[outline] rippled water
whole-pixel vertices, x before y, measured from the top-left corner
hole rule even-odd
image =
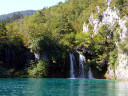
[[[78,79],[0,79],[0,96],[128,96],[128,82],[122,81],[114,81],[100,80],[96,80]]]

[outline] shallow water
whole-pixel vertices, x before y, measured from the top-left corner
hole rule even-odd
[[[97,80],[79,79],[0,79],[0,96],[128,96],[128,82],[124,81],[113,81],[101,80]]]

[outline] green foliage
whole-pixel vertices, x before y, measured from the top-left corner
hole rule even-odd
[[[68,0],[68,1],[63,4],[64,3],[58,3],[60,4],[49,8],[45,8],[37,12],[31,16],[25,16],[24,18],[20,19],[22,16],[20,13],[19,15],[12,17],[12,18],[14,22],[6,25],[6,27],[2,22],[0,25],[0,43],[4,41],[8,40],[8,45],[22,46],[22,45],[29,49],[33,52],[36,52],[42,54],[42,53],[46,54],[47,58],[48,58],[51,64],[58,64],[59,67],[65,65],[66,65],[65,60],[67,56],[67,53],[71,50],[75,50],[80,47],[83,46],[89,49],[92,53],[90,60],[90,64],[95,64],[100,69],[107,64],[114,65],[116,61],[115,45],[115,41],[119,41],[119,34],[116,29],[110,29],[110,25],[104,25],[100,28],[98,33],[96,34],[93,33],[94,26],[90,24],[89,23],[89,28],[90,32],[88,33],[82,33],[82,27],[84,22],[87,21],[91,13],[93,12],[94,16],[94,18],[98,18],[98,17],[103,10],[105,10],[105,6],[107,6],[107,4],[106,0]],[[28,73],[30,77],[46,77],[47,75],[48,68],[48,64],[46,61],[40,60],[36,65],[36,63],[32,61],[26,68],[28,68]],[[111,3],[119,7],[123,15],[126,15],[128,11],[127,10],[127,0],[113,0]],[[120,42],[121,44],[118,46],[123,46],[123,50],[127,50],[127,45]],[[100,6],[100,11],[97,15],[97,11],[96,6]],[[120,27],[117,24],[115,28]]]
[[[128,22],[125,24],[128,29]]]
[[[9,69],[7,72],[7,76],[9,77],[13,77],[16,70],[14,69]]]
[[[5,27],[4,23],[0,23],[0,52],[1,54],[1,50],[6,46],[7,42],[7,34],[6,25]]]
[[[123,53],[128,54],[128,42],[127,41],[128,39],[126,37],[126,39],[118,43],[119,49],[119,51]]]
[[[36,62],[34,60],[30,60],[25,66],[26,69],[31,70],[36,66]]]
[[[9,42],[11,44],[15,46],[19,46],[17,47],[23,46],[23,41],[21,37],[17,36],[16,36],[12,38],[11,38]]]
[[[110,26],[107,25],[103,25],[99,30],[99,32],[93,37],[94,43],[95,44],[94,47],[96,48],[96,52],[101,53],[102,55],[102,53],[111,51],[115,46],[113,39],[113,32],[111,32],[111,31],[108,27]]]
[[[99,5],[103,7],[106,2],[106,0],[97,0],[96,1],[90,0],[92,1],[84,0],[70,0],[63,4],[64,3],[62,3],[56,6],[51,7],[46,9],[46,8],[43,9],[37,12],[33,15],[31,16],[27,16],[22,20],[7,25],[8,35],[9,33],[9,38],[13,38],[12,39],[18,36],[22,36],[22,39],[24,43],[24,45],[31,49],[33,51],[41,52],[42,51],[50,50],[51,48],[56,49],[53,47],[58,46],[63,46],[63,48],[67,47],[75,49],[74,48],[74,46],[86,45],[84,43],[90,43],[88,35],[80,33],[82,32],[82,28],[83,23],[85,20],[84,18],[89,16],[91,12],[95,9],[95,7]],[[82,37],[83,34],[87,38]],[[89,8],[89,10],[91,11],[87,12]],[[89,45],[87,44],[86,44],[87,47]],[[87,17],[86,20],[88,19]]]
[[[115,3],[117,7],[119,7],[123,5],[124,4],[124,0],[115,0]]]
[[[88,47],[91,42],[90,39],[90,34],[88,33],[84,33],[80,32],[76,34],[75,38],[75,42],[77,45],[77,47],[79,47],[83,45],[87,47]]]
[[[33,65],[30,65],[29,70],[28,68],[29,77],[35,78],[39,78],[46,77],[48,72],[47,73],[48,63],[45,61],[41,60],[40,59],[36,65],[31,64]]]
[[[115,69],[117,65],[117,62],[118,50],[114,49],[116,50],[111,51],[109,54],[110,58],[109,56],[109,64],[112,69],[114,68]]]
[[[38,45],[38,41],[40,40],[36,39],[34,40],[33,38],[30,42],[30,46],[29,47],[31,50],[31,52],[38,52],[39,48],[40,49]]]
[[[63,38],[59,41],[59,43],[65,46],[67,46],[71,48],[75,47],[74,46],[75,37],[75,33],[71,32],[70,34],[65,34]]]
[[[120,9],[121,12],[120,12],[122,16],[128,16],[128,1],[126,0],[112,0],[112,5],[116,6],[116,8]]]
[[[0,23],[0,41],[3,41],[7,39],[6,27],[5,27],[4,23]]]
[[[110,54],[109,53],[115,49],[115,43],[113,37],[114,37],[113,35],[113,31],[109,29],[109,26],[107,25],[103,25],[99,30],[99,32],[92,37],[90,46],[89,47],[93,53],[92,59],[91,62],[92,64],[92,62],[97,65],[94,66],[98,66],[96,67],[100,70],[102,70],[102,67],[106,65],[107,64],[108,64]]]

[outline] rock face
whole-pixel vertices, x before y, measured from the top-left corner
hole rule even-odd
[[[23,69],[25,64],[29,62],[27,61],[33,60],[34,59],[34,55],[31,53],[30,52],[28,49],[24,48],[22,48],[22,50],[15,47],[15,48],[8,47],[8,48],[3,49],[0,55],[0,65],[7,69],[7,70],[10,69],[14,69],[19,70]]]
[[[128,58],[127,54],[119,53],[118,52],[119,64],[115,70],[115,78],[118,80],[128,80]]]
[[[122,53],[118,53],[118,59],[119,57],[118,61],[118,65],[114,70],[109,67],[108,70],[106,77],[107,75],[107,79],[111,79],[122,80],[128,80],[128,58],[127,54]]]
[[[117,50],[118,48],[118,53],[117,60],[118,64],[114,70],[112,68],[111,70],[109,66],[108,68],[107,75],[106,75],[108,79],[124,80],[128,80],[128,56],[127,54],[120,51],[119,52],[119,48],[118,43],[122,41],[125,41],[128,31],[128,30],[125,24],[126,24],[127,21],[128,23],[128,18],[126,17],[121,18],[120,15],[119,10],[116,10],[115,6],[112,10],[110,6],[111,4],[111,0],[105,0],[108,1],[107,8],[107,9],[100,14],[100,16],[95,19],[94,17],[94,13],[91,14],[89,20],[88,19],[90,25],[94,26],[93,32],[95,33],[93,34],[97,34],[99,29],[102,25],[111,25],[109,26],[112,31],[114,27],[115,28],[116,28],[116,30],[117,33],[119,33],[119,39],[121,39],[117,42],[115,42],[116,44]],[[88,24],[85,24],[84,22],[83,28],[83,32],[89,32]],[[101,12],[100,11],[99,7],[97,5],[97,13]],[[119,29],[118,27],[117,29],[115,25],[118,24],[119,25]]]

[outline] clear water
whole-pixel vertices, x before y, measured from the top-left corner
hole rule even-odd
[[[113,81],[101,80],[97,80],[79,79],[0,79],[0,96],[128,96],[128,82],[122,81]]]

